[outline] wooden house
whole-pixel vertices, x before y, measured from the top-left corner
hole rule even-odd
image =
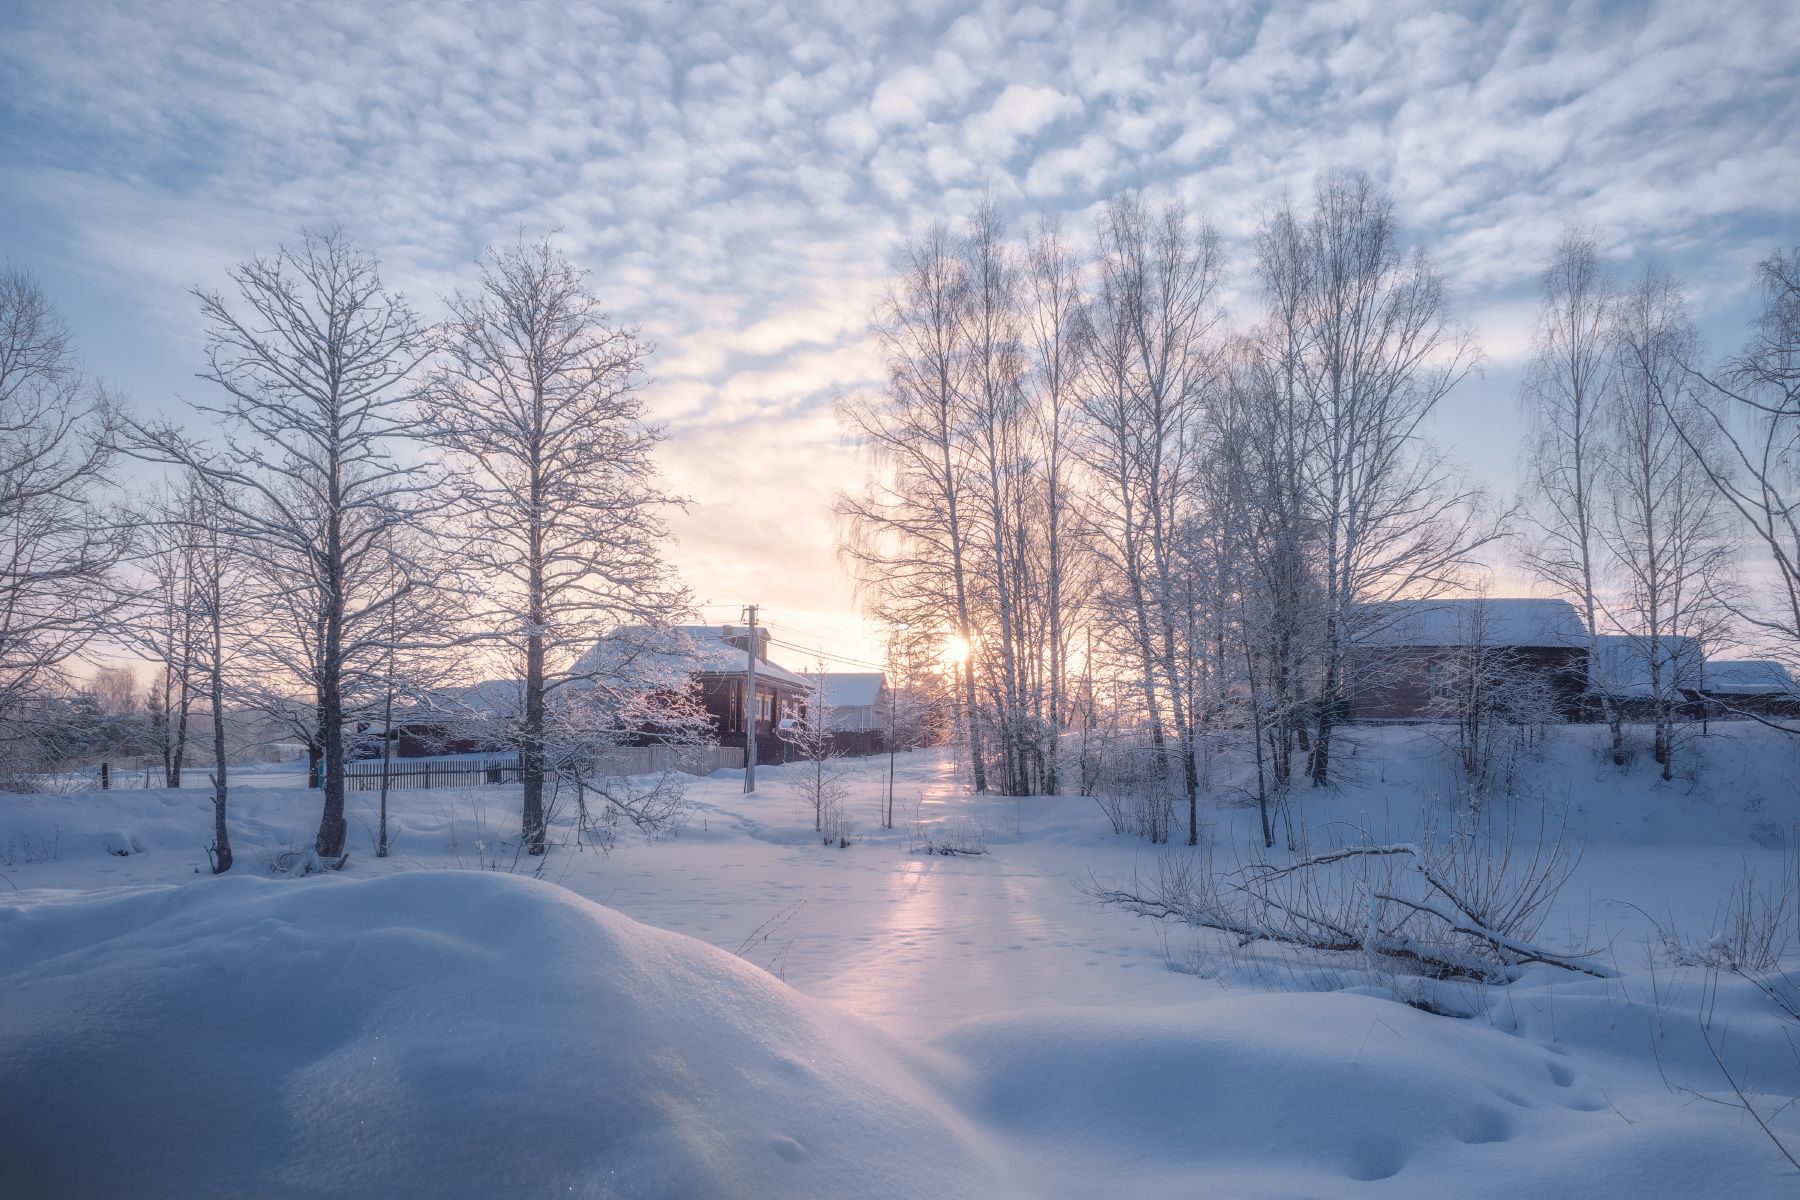
[[[1583,623],[1576,609],[1566,601],[1534,598],[1401,600],[1355,607],[1346,664],[1349,717],[1356,720],[1428,720],[1449,716],[1458,699],[1459,682],[1471,668],[1534,690],[1549,715],[1566,720],[1578,719],[1587,685],[1586,641]]]

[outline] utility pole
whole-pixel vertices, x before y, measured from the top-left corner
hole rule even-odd
[[[755,773],[757,752],[756,739],[759,706],[756,689],[757,659],[757,625],[758,605],[747,605],[744,611],[749,630],[747,645],[747,691],[746,760],[743,792],[747,794],[755,792]]]

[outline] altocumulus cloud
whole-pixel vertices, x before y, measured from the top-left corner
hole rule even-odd
[[[99,4],[75,1],[0,10],[0,250],[75,296],[72,315],[117,335],[88,345],[90,361],[150,408],[191,385],[198,339],[185,286],[216,283],[226,264],[324,220],[342,220],[424,307],[465,280],[482,244],[555,227],[616,312],[657,342],[655,408],[670,425],[669,476],[696,504],[680,523],[680,566],[706,599],[763,601],[799,627],[831,627],[853,648],[827,507],[861,469],[829,419],[833,398],[881,382],[864,327],[889,254],[906,226],[958,212],[984,191],[1016,215],[1061,212],[1081,231],[1106,193],[1126,185],[1168,189],[1214,217],[1235,254],[1234,305],[1253,306],[1243,243],[1264,203],[1334,164],[1362,166],[1394,192],[1404,220],[1446,267],[1462,315],[1482,330],[1491,367],[1445,417],[1442,433],[1497,482],[1510,462],[1512,373],[1525,349],[1532,272],[1566,220],[1593,222],[1621,261],[1658,260],[1690,280],[1697,299],[1733,313],[1750,264],[1769,245],[1795,236],[1800,12],[1791,3],[1197,5],[1187,13],[1101,4],[884,6]]]

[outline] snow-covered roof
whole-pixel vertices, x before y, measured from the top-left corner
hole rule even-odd
[[[1800,697],[1800,688],[1785,665],[1772,660],[1708,660],[1705,665],[1706,691],[1719,695]]]
[[[1652,639],[1632,635],[1602,635],[1596,639],[1596,658],[1588,664],[1591,687],[1619,699],[1653,699],[1652,676]],[[1702,647],[1695,638],[1663,635],[1654,642],[1654,660],[1665,689],[1701,691],[1706,679],[1706,667]]]
[[[1577,648],[1585,644],[1584,625],[1575,607],[1565,600],[1533,598],[1468,598],[1460,599],[1403,600],[1357,605],[1353,613],[1354,641],[1365,646],[1437,648],[1481,644],[1489,646]]]
[[[877,701],[885,678],[881,672],[856,673],[852,672],[832,672],[825,675],[825,702],[830,707],[857,707],[874,705]]]
[[[729,640],[732,635],[747,640],[747,628],[727,634],[720,626],[679,626],[665,632],[629,627],[598,643],[577,663],[577,670],[593,670],[608,659],[646,661],[696,674],[739,675],[747,670],[747,650]],[[783,684],[800,689],[810,688],[808,679],[765,658],[757,662],[758,681]]]

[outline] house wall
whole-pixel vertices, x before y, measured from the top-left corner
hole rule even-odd
[[[1348,662],[1350,719],[1362,720],[1418,720],[1443,715],[1432,707],[1430,687],[1431,666],[1452,663],[1466,652],[1458,648],[1414,647],[1385,647],[1378,649],[1352,649]],[[1513,668],[1541,676],[1552,688],[1558,713],[1566,720],[1580,720],[1586,676],[1586,651],[1560,647],[1521,647],[1508,651]]]
[[[715,735],[720,746],[743,748],[747,743],[743,715],[738,711],[746,682],[744,675],[731,676],[703,676],[700,681],[702,704],[712,720]],[[784,762],[787,746],[777,734],[778,721],[785,715],[798,717],[804,714],[806,695],[804,690],[785,683],[766,683],[759,677],[757,687],[759,697],[769,697],[773,716],[756,722],[757,761],[760,766]]]

